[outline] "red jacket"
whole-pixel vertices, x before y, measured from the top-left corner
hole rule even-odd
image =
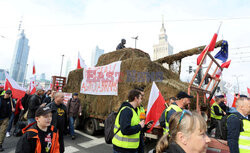
[[[15,113],[15,115],[19,114],[20,110],[24,109],[23,105],[22,104],[20,99],[18,99],[16,104],[15,111],[14,115]]]

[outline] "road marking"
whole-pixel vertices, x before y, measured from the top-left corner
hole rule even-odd
[[[84,133],[78,130],[75,130],[75,133],[77,133],[83,136],[91,139],[94,140],[99,139],[97,138],[92,136]]]
[[[15,153],[15,150],[13,150],[8,153]]]
[[[66,147],[65,148],[65,153],[73,153],[78,151],[80,150],[72,146],[68,146]]]
[[[102,138],[97,139],[97,138],[94,140],[93,140],[86,142],[78,144],[80,146],[84,148],[90,148],[101,144],[105,143],[104,137]]]

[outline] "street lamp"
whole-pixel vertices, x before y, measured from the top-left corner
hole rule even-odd
[[[63,63],[64,53],[62,56],[61,68],[60,73],[60,78],[61,76],[62,71]]]
[[[135,50],[136,48],[136,41],[138,40],[138,36],[134,37],[131,38],[134,39],[135,39]]]

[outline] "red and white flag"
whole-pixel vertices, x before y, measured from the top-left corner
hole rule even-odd
[[[215,75],[216,78],[220,78],[220,77],[222,73],[222,71],[219,67]]]
[[[216,97],[212,96],[214,97],[210,100],[210,106],[212,106],[215,101],[214,98]],[[209,99],[210,98],[210,94],[206,94],[206,98]]]
[[[231,60],[230,60],[226,62],[221,65],[222,68],[228,68],[230,66]]]
[[[165,108],[165,101],[163,97],[155,83],[156,82],[153,82],[149,98],[147,110],[146,119],[145,123],[147,123],[152,120],[154,121],[154,122],[151,128],[146,132],[150,132],[153,128],[159,119],[161,115]]]
[[[5,80],[5,85],[4,90],[11,90],[12,92],[12,98],[17,99],[21,99],[25,94],[26,90],[17,84],[17,82],[10,77],[8,73],[5,72],[6,79]]]
[[[250,97],[250,88],[247,88],[247,92],[249,97]]]
[[[30,92],[31,95],[35,93],[36,91],[36,82],[35,77],[32,77],[30,80],[29,88]]]
[[[33,69],[32,73],[34,76],[36,72],[34,60],[33,63]]]
[[[87,64],[86,66],[85,62],[81,57],[79,52],[78,51],[78,56],[77,69],[86,68],[87,68]]]
[[[208,46],[205,47],[205,48],[199,56],[198,55],[197,61],[197,65],[199,65],[201,61],[207,50],[210,52],[214,50],[216,43],[216,42],[218,35],[221,25],[221,23],[218,29],[217,33],[214,34],[213,37]],[[206,60],[204,60],[202,64],[204,64],[204,61]]]
[[[227,102],[227,106],[230,107],[235,107],[236,99],[237,99],[235,95],[228,93],[226,95]]]
[[[221,65],[221,67],[222,69],[227,68],[230,66],[231,60],[230,60],[226,62]],[[221,78],[220,77],[222,73],[222,71],[219,67],[215,75],[217,78]]]

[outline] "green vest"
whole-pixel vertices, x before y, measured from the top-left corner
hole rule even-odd
[[[120,129],[119,132],[115,135],[114,136],[112,140],[112,143],[117,146],[122,148],[131,149],[137,149],[139,147],[140,139],[140,130],[138,133],[131,135],[123,135]],[[140,123],[140,119],[135,110],[130,108],[131,107],[124,106],[119,112],[116,118],[115,122],[114,131],[115,134],[120,127],[119,121],[120,115],[120,114],[125,108],[129,108],[133,113],[133,115],[131,119],[131,126],[134,126],[139,124]]]
[[[239,148],[239,152],[242,153],[249,153],[250,151],[250,121],[249,121],[245,119],[243,121],[243,130],[245,131],[241,132],[240,131],[239,141],[238,139]]]
[[[172,109],[173,109],[177,112],[182,112],[182,109],[178,106],[173,104],[171,105],[166,109],[165,114],[165,120],[166,128],[163,128],[163,134],[165,134],[169,132],[169,123],[167,121],[167,113]]]
[[[4,95],[6,91],[4,90],[1,94],[0,96]]]
[[[222,115],[219,116],[215,114],[214,110],[214,106],[217,106],[219,108],[219,112],[222,113],[223,110],[221,108],[215,101],[211,107],[211,117],[215,119],[220,120],[222,119]]]
[[[141,113],[145,113],[145,110],[143,106],[139,106],[138,108],[137,106],[137,113],[140,118],[140,116]]]

